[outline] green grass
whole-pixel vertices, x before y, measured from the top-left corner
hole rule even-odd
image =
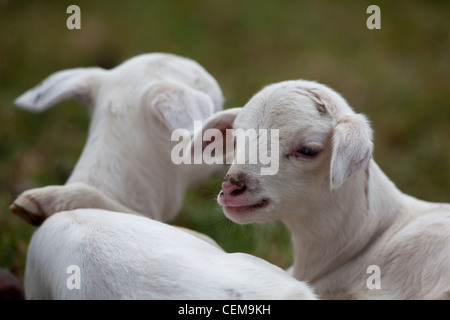
[[[340,92],[357,111],[364,113],[371,119],[375,134],[375,160],[401,190],[414,196],[431,201],[450,202],[450,150],[448,141],[450,136],[450,70],[449,1],[378,1],[381,11],[381,30],[367,30],[365,9],[373,2],[365,1],[339,2],[331,1],[115,1],[76,1],[81,9],[82,29],[69,31],[66,27],[66,9],[70,2],[5,1],[0,2],[0,267],[9,269],[22,279],[28,242],[34,229],[9,213],[8,206],[20,192],[32,187],[64,183],[78,158],[84,143],[89,122],[86,109],[79,102],[65,102],[41,114],[31,114],[13,108],[13,99],[53,72],[67,68],[96,65],[111,67],[132,56],[146,52],[169,52],[189,57],[199,62],[216,77],[226,95],[226,108],[241,106],[264,85],[283,80],[301,78],[323,82]],[[204,184],[189,190],[177,223],[209,234],[227,250],[250,252],[286,268],[292,261],[290,239],[284,227],[277,223],[261,226],[238,226],[226,220],[214,201],[220,184],[220,178],[214,178]]]

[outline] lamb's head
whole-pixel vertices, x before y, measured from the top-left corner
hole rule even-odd
[[[91,117],[88,139],[81,156],[67,183],[83,182],[100,190],[138,212],[149,212],[148,203],[153,201],[147,195],[157,187],[168,196],[166,210],[169,216],[178,209],[186,187],[195,180],[207,178],[210,174],[215,173],[214,169],[199,170],[195,173],[172,164],[170,156],[174,143],[171,139],[172,132],[176,129],[186,129],[189,135],[193,134],[194,121],[201,121],[210,117],[213,113],[222,109],[223,98],[221,90],[215,79],[199,64],[189,59],[169,54],[154,53],[137,56],[110,70],[99,68],[79,68],[60,71],[51,75],[40,84],[21,95],[14,103],[21,108],[37,112],[42,111],[63,100],[74,98],[88,104]],[[175,192],[177,200],[168,201],[170,192]],[[162,201],[160,195],[157,200]]]
[[[194,61],[169,54],[153,53],[140,55],[130,59],[113,69],[107,70],[98,67],[69,69],[54,73],[37,86],[27,91],[15,100],[15,104],[21,108],[31,111],[38,112],[45,110],[61,101],[69,99],[77,99],[89,105],[89,109],[93,122],[109,121],[107,127],[114,131],[130,130],[129,123],[135,123],[134,127],[146,117],[146,109],[155,114],[164,125],[170,129],[192,126],[193,120],[201,120],[222,109],[223,99],[221,89],[213,77],[201,66]],[[120,119],[116,123],[111,119]],[[124,129],[116,128],[116,126],[124,127]]]
[[[91,117],[90,130],[87,147],[94,148],[94,144],[101,144],[101,148],[96,145],[95,149],[112,148],[124,148],[119,152],[122,157],[133,157],[137,161],[147,155],[141,152],[153,143],[151,152],[155,153],[155,143],[165,147],[166,152],[156,151],[170,155],[171,145],[171,132],[178,128],[184,128],[192,132],[194,120],[203,120],[222,109],[223,99],[221,89],[213,77],[201,66],[192,60],[169,54],[153,53],[133,57],[110,71],[99,68],[79,68],[60,71],[51,75],[41,83],[18,97],[15,102],[20,108],[36,112],[45,110],[63,100],[74,98],[88,104]],[[90,150],[91,158],[94,152]]]
[[[263,145],[268,147],[273,169],[265,172],[261,170],[266,166],[259,156],[256,164],[251,164],[249,154],[257,150],[249,141],[250,148],[240,148],[236,146],[236,157],[223,181],[222,189],[218,196],[218,201],[229,218],[238,223],[264,222],[281,219],[294,211],[306,214],[317,204],[328,200],[328,195],[336,192],[354,176],[368,165],[372,152],[372,131],[364,115],[354,113],[343,98],[331,89],[318,83],[298,80],[284,82],[268,86],[258,93],[241,109],[235,112],[235,117],[230,119],[229,113],[220,126],[229,128],[246,130],[253,129],[258,132],[258,137],[262,137],[264,132],[259,129],[267,130],[267,141],[263,140]],[[238,157],[243,151],[247,155],[239,164]],[[210,126],[207,122],[205,129]]]

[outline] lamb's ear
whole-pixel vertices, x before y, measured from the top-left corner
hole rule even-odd
[[[234,122],[237,116],[242,109],[240,106],[236,108],[232,108],[217,112],[209,118],[204,123],[201,131],[196,132],[192,140],[191,148],[193,152],[196,145],[201,146],[202,154],[209,145],[211,149],[216,136],[219,135],[222,139],[222,155],[227,156],[226,151],[230,152],[235,150],[227,150],[226,145],[232,143],[234,148],[234,136],[227,134],[227,129],[234,129]],[[204,135],[208,130],[212,134],[206,135],[210,138],[208,138],[204,142]]]
[[[161,82],[152,86],[149,90],[147,96],[148,101],[154,109],[157,116],[166,127],[172,131],[176,129],[186,129],[193,134],[194,131],[194,121],[202,121],[213,115],[214,105],[212,99],[206,94],[200,91],[181,84],[169,82]]]
[[[332,141],[332,153],[330,169],[330,185],[332,190],[340,187],[344,182],[347,179],[363,167],[367,166],[371,158],[373,149],[372,135],[372,131],[370,127],[369,122],[366,117],[360,114],[353,114],[343,117],[338,123],[334,130]]]
[[[57,72],[51,75],[35,87],[25,92],[14,101],[15,105],[23,109],[35,112],[39,112],[47,109],[60,101],[66,100],[74,98],[89,104],[91,102],[100,82],[100,78],[106,71],[100,68],[76,68]]]

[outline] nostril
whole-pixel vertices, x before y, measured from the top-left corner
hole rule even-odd
[[[245,191],[246,188],[245,185],[241,185],[233,184],[227,181],[222,183],[222,190],[223,194],[227,195],[237,195]]]
[[[233,193],[232,191],[231,195],[235,195],[235,196],[240,194],[244,192],[246,189],[246,187],[244,186],[240,186],[240,188],[238,189],[233,190]]]

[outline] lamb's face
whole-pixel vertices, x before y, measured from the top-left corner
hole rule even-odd
[[[305,88],[303,81],[292,81],[269,86],[253,97],[237,116],[233,125],[233,129],[269,129],[268,137],[273,137],[269,130],[279,130],[278,155],[278,171],[274,174],[261,176],[261,168],[266,167],[259,162],[255,164],[233,164],[224,179],[218,201],[227,217],[238,223],[264,222],[282,219],[283,215],[292,214],[293,210],[302,213],[302,208],[312,208],[311,203],[321,200],[325,190],[329,192],[333,186],[335,172],[331,168],[334,151],[340,149],[335,145],[334,134],[341,120],[348,118],[344,114],[351,110],[346,104],[341,107],[325,102],[329,98],[333,99],[334,92],[316,84],[317,89]],[[344,168],[343,176],[346,178],[354,172]],[[250,151],[255,153],[255,149],[246,149],[247,159]],[[358,158],[349,152],[348,158]],[[244,152],[237,147],[237,152]]]
[[[315,102],[303,91],[292,85],[274,85],[266,88],[261,92],[252,98],[235,119],[233,128],[246,130],[251,129],[258,131],[262,129],[268,130],[267,134],[269,142],[268,146],[274,143],[278,143],[278,155],[271,154],[270,146],[268,151],[273,161],[277,161],[278,169],[275,174],[267,175],[261,175],[261,168],[268,167],[259,162],[255,164],[232,164],[223,182],[222,189],[218,197],[218,201],[228,218],[238,223],[263,222],[278,219],[283,212],[297,203],[302,196],[306,196],[315,188],[328,183],[326,166],[329,161],[330,139],[334,124],[333,120],[326,112],[324,108]],[[278,130],[279,142],[272,141],[275,137],[273,130]],[[247,148],[246,155],[249,160],[249,152],[258,152]]]

